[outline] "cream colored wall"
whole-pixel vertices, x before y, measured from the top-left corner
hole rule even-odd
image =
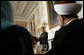
[[[28,21],[31,21],[32,20],[32,16],[34,16],[34,19],[35,19],[35,30],[37,31],[35,32],[36,33],[36,37],[39,37],[40,36],[40,33],[38,29],[40,25],[42,25],[44,23],[44,21],[48,24],[48,18],[47,18],[47,8],[46,8],[46,1],[37,1],[36,5],[35,5],[34,9],[31,11],[30,15],[29,14]],[[29,25],[28,25],[29,22],[27,24],[27,28],[31,32],[29,28]],[[47,30],[48,30],[48,26],[47,26]],[[32,34],[32,33],[31,33]]]
[[[80,12],[78,13],[79,19],[83,18],[83,1],[77,1],[77,3],[81,3],[82,4],[82,8]]]
[[[28,20],[27,27],[27,28],[31,34],[32,34],[30,30],[31,29],[29,24],[28,26],[30,20],[30,23],[32,21],[32,17],[34,17],[35,23],[35,28],[34,26],[35,29],[36,37],[39,37],[40,35],[40,33],[38,29],[40,25],[44,22],[45,18],[47,19],[47,16],[46,15],[48,14],[45,13],[46,9],[45,11],[46,7],[45,8],[46,4],[46,1],[36,1],[36,3],[29,16],[27,22]],[[45,21],[49,22],[47,20]],[[34,34],[33,36],[35,36]]]

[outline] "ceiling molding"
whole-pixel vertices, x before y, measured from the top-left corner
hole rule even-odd
[[[38,1],[10,1],[13,6],[14,12],[14,20],[18,20],[19,22],[20,19],[26,21],[30,15],[30,14],[34,8],[34,7],[37,2]]]
[[[21,13],[22,15],[26,7],[28,2],[25,2],[23,7],[21,11]]]
[[[33,14],[34,14],[36,9],[38,8],[38,3],[37,1],[31,10],[28,16],[27,17],[28,19],[26,20],[32,20],[30,19],[32,15]]]

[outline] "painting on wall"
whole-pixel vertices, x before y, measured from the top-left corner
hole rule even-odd
[[[58,24],[57,17],[58,19],[58,14],[55,12],[54,7],[55,1],[47,1],[47,6],[48,18],[49,29],[51,29],[57,26]]]

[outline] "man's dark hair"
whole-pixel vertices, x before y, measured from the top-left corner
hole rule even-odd
[[[44,30],[46,30],[46,27],[44,26],[40,27]]]

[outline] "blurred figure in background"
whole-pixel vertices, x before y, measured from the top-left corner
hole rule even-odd
[[[48,50],[49,46],[48,45],[48,34],[45,29],[47,27],[42,26],[40,27],[41,33],[41,34],[39,38],[38,39],[39,43],[40,41],[40,45],[42,45],[42,51],[49,51]],[[46,50],[45,49],[46,47]]]
[[[12,6],[9,1],[1,1],[1,33],[0,42],[1,40],[0,44],[1,48],[0,46],[1,53],[12,54],[10,53],[15,54],[27,54],[32,55],[33,53],[32,37],[32,35],[28,32],[26,28],[20,26],[14,25],[13,24],[13,10]]]

